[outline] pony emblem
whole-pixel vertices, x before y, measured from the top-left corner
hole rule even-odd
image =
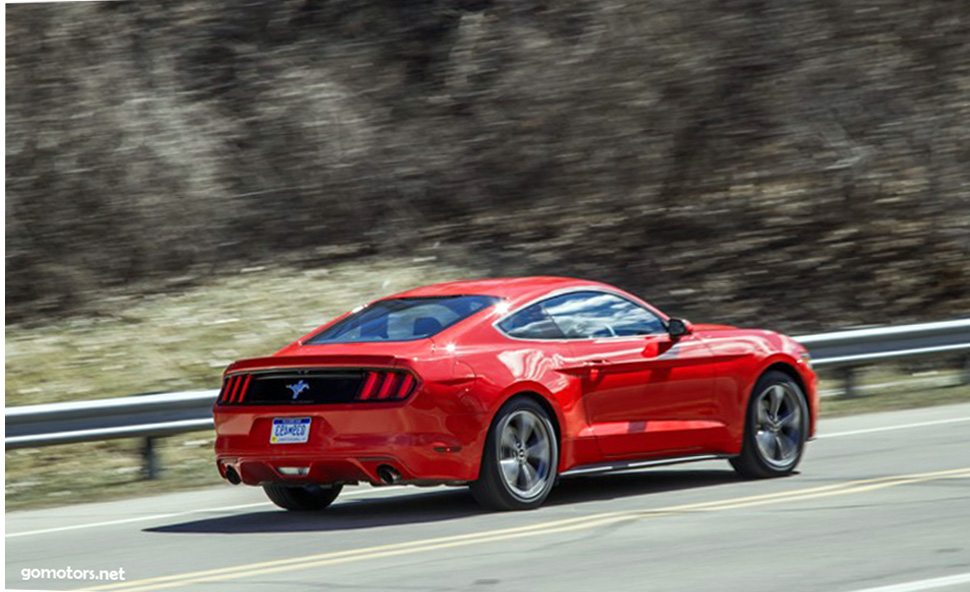
[[[302,380],[300,380],[297,384],[286,385],[286,388],[290,389],[293,394],[293,399],[296,400],[300,393],[310,388],[309,385]]]

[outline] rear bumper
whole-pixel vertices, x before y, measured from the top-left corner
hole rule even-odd
[[[485,429],[481,416],[470,413],[445,413],[440,409],[422,409],[403,403],[363,407],[352,405],[332,405],[295,408],[291,406],[243,406],[216,408],[214,413],[217,436],[215,450],[219,472],[225,479],[228,468],[234,470],[245,484],[254,485],[275,482],[304,483],[343,483],[364,481],[381,485],[378,468],[388,466],[401,475],[400,483],[441,483],[470,481],[477,478]],[[307,443],[270,444],[272,420],[281,417],[311,417],[310,432]]]

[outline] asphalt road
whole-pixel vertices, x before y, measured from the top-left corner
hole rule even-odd
[[[916,590],[970,590],[970,408],[970,404],[826,420],[796,475],[772,481],[741,482],[723,460],[612,476],[579,478],[562,482],[541,510],[523,513],[483,513],[463,489],[349,488],[328,512],[310,516],[285,513],[266,502],[260,489],[231,486],[164,496],[6,514],[6,588],[34,589],[149,590],[175,589],[278,592],[282,590],[529,591],[691,590],[901,592]],[[22,569],[123,570],[125,581],[22,580]]]

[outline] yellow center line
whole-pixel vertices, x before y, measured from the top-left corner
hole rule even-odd
[[[514,539],[585,530],[628,520],[682,513],[724,510],[812,499],[870,491],[901,485],[945,479],[970,477],[970,468],[866,479],[791,491],[664,507],[655,509],[609,512],[568,519],[549,521],[532,525],[427,539],[290,558],[111,584],[83,590],[122,590],[129,592],[160,589],[197,583],[222,581],[266,574],[307,569],[324,566],[490,543]]]

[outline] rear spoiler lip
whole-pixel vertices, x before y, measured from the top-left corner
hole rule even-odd
[[[263,370],[305,368],[399,368],[405,365],[403,359],[395,356],[369,355],[354,355],[310,355],[274,356],[251,358],[239,360],[230,364],[225,373],[230,374],[250,370]]]

